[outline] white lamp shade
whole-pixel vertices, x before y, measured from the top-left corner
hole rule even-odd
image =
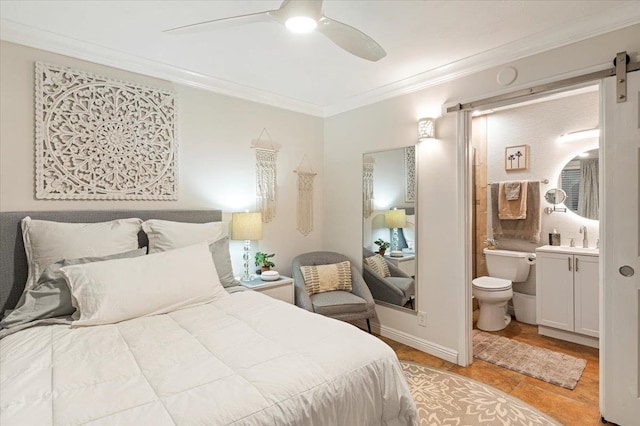
[[[262,240],[262,214],[259,212],[238,212],[236,213],[232,213],[232,240]]]
[[[402,228],[406,226],[406,213],[404,209],[396,209],[394,210],[387,210],[385,213],[385,228]]]

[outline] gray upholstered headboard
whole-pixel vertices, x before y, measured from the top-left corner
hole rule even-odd
[[[97,210],[93,211],[36,211],[14,212],[0,212],[0,315],[6,310],[14,307],[23,291],[28,272],[27,263],[22,236],[20,222],[24,217],[29,216],[33,219],[63,222],[88,223],[135,217],[143,220],[152,219],[158,219],[185,222],[200,223],[221,221],[223,213],[219,210],[122,210],[106,211]],[[140,248],[146,246],[148,242],[146,235],[142,232],[138,235]]]

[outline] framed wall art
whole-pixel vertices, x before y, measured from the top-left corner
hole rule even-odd
[[[111,79],[65,67],[36,62],[36,91],[35,95],[36,119],[35,161],[36,199],[77,200],[177,200],[177,160],[176,101],[172,92]]]
[[[528,169],[529,155],[529,145],[519,145],[517,146],[510,146],[505,148],[505,171],[524,170]]]

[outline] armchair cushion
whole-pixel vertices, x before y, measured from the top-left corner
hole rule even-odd
[[[343,291],[332,291],[312,295],[311,299],[314,309],[314,311],[320,314],[330,316],[337,314],[362,313],[367,311],[367,304],[365,300],[349,292]]]
[[[402,277],[387,277],[386,280],[395,286],[400,289],[405,297],[409,297],[413,295],[415,291],[414,286],[414,279],[409,277],[410,278]]]
[[[351,266],[349,260],[338,263],[323,265],[301,266],[300,269],[304,278],[305,288],[309,296],[314,294],[339,290],[350,292],[352,291],[352,285]]]
[[[292,260],[292,275],[294,279],[295,301],[296,305],[304,309],[336,319],[346,321],[375,318],[375,304],[369,288],[362,277],[361,272],[352,265],[350,267],[352,283],[351,292],[341,291],[318,293],[311,296],[307,293],[301,268],[305,266],[313,266],[339,263],[350,260],[346,256],[335,252],[320,251],[301,254]],[[342,299],[339,295],[344,295]]]
[[[378,254],[373,255],[364,259],[367,265],[373,269],[377,274],[384,278],[391,276],[387,262],[383,257]]]

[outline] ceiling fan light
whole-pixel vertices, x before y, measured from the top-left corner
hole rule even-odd
[[[305,16],[295,16],[286,20],[285,24],[286,28],[292,32],[297,33],[310,33],[315,29],[317,25],[317,21],[312,18]]]

